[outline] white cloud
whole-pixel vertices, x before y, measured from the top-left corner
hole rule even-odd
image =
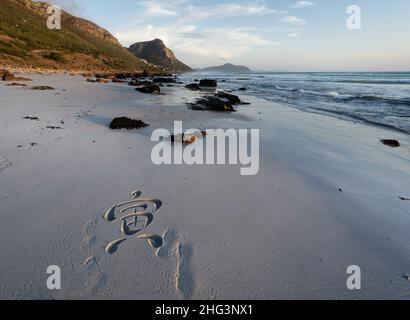
[[[201,20],[213,17],[214,18],[220,18],[238,16],[249,16],[266,15],[276,13],[277,11],[267,6],[265,1],[260,0],[247,3],[224,3],[208,7],[192,6],[189,0],[170,0],[166,1],[156,0],[151,0],[149,1],[143,1],[142,4],[144,6],[146,15],[159,17],[170,16],[176,16],[180,17],[181,21],[194,20]]]
[[[174,50],[181,59],[185,62],[193,65],[211,60],[216,61],[228,61],[242,56],[246,53],[263,46],[273,46],[283,44],[280,42],[275,42],[267,40],[258,33],[263,33],[264,30],[230,27],[205,28],[201,29],[194,25],[183,25],[177,24],[165,27],[159,27],[152,25],[147,25],[135,31],[119,31],[113,34],[124,44],[129,45],[135,42],[149,40],[157,38],[164,40],[165,44]]]
[[[307,22],[304,20],[295,16],[286,16],[280,19],[282,22],[297,26],[301,26],[306,25]]]
[[[296,3],[291,6],[291,8],[297,8],[297,9],[309,7],[315,5],[315,3],[311,1],[297,1]]]
[[[304,32],[293,32],[295,33],[290,33],[288,36],[292,38],[295,38],[300,36],[303,35]]]
[[[144,11],[141,15],[146,22],[141,22],[131,28],[117,30],[113,33],[123,45],[128,46],[136,42],[151,40],[157,38],[162,39],[168,47],[172,49],[180,60],[194,67],[202,67],[208,64],[240,61],[247,54],[275,46],[284,44],[273,39],[272,34],[268,32],[269,26],[262,28],[247,28],[245,22],[240,23],[240,27],[217,23],[215,23],[215,19],[223,19],[229,17],[243,17],[271,15],[282,16],[288,14],[287,12],[277,11],[272,8],[263,0],[247,0],[237,3],[232,0],[228,3],[221,3],[213,5],[207,5],[204,1],[202,5],[193,4],[192,0],[148,0],[141,2]],[[298,30],[281,31],[287,34]],[[164,19],[154,20],[148,20],[156,17]]]
[[[162,7],[157,4],[153,3],[154,4],[150,4],[145,13],[150,16],[155,16],[159,17],[168,16],[176,16],[178,15],[175,11],[166,9],[167,8]]]
[[[147,1],[142,1],[141,3],[145,10],[144,15],[146,15],[152,17],[160,17],[177,16],[178,14],[178,9],[177,11],[178,6],[183,5],[187,2],[184,0],[171,0],[167,2],[164,2],[160,0],[149,0]]]

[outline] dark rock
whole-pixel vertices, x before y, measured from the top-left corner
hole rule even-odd
[[[200,81],[199,86],[202,87],[213,87],[211,88],[217,87],[217,80],[208,79],[204,79]]]
[[[383,144],[394,148],[400,147],[400,144],[398,140],[387,139],[384,139],[380,140]]]
[[[103,78],[107,75],[103,74],[100,74],[98,73],[94,75],[96,78]]]
[[[25,84],[13,82],[13,83],[6,85],[9,86],[20,86],[27,87],[27,85]]]
[[[217,97],[212,96],[208,96],[208,97],[201,98],[197,100],[194,104],[191,104],[191,109],[197,111],[206,110],[222,112],[235,112],[235,111],[231,103]]]
[[[238,89],[240,91],[247,91],[247,88],[243,87]]]
[[[104,84],[109,83],[110,80],[107,78],[97,78],[96,81],[98,83],[102,83]]]
[[[214,95],[220,98],[228,100],[231,104],[235,105],[237,104],[241,104],[241,101],[239,97],[235,95],[230,94],[225,92],[219,92]]]
[[[177,83],[177,82],[174,78],[164,77],[157,77],[159,78],[154,78],[153,81],[155,83]]]
[[[13,74],[6,70],[4,72],[3,70],[0,74],[3,81],[31,81],[31,79],[22,77],[17,77]]]
[[[142,83],[138,80],[132,80],[128,82],[128,85],[131,86],[140,86],[141,84]]]
[[[147,124],[140,120],[136,120],[125,117],[119,117],[121,118],[116,118],[112,121],[110,125],[110,129],[116,130],[121,129],[125,129],[129,130],[143,128],[148,126]]]
[[[97,81],[97,80],[89,78],[87,78],[86,81],[92,83],[96,83]]]
[[[116,74],[115,75],[115,79],[123,80],[127,80],[127,79],[132,77],[135,75],[131,73],[118,73]]]
[[[189,84],[185,86],[185,88],[193,91],[198,91],[200,90],[200,86],[196,83],[191,83],[193,84]]]
[[[30,88],[33,90],[56,90],[53,87],[47,86],[34,86]]]
[[[155,85],[152,81],[148,80],[142,80],[144,81],[140,81],[140,85],[145,86],[150,86]]]
[[[111,82],[116,83],[124,83],[127,81],[119,78],[115,78],[111,80],[113,81]]]
[[[151,85],[147,85],[143,87],[135,89],[138,91],[143,93],[154,94],[159,94],[161,91],[159,86],[152,84]]]
[[[402,197],[400,195],[399,199],[403,201],[410,201],[410,198]]]

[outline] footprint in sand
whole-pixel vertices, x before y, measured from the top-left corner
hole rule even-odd
[[[85,236],[84,243],[83,241],[84,246],[88,247],[92,247],[95,243],[96,241],[96,237],[95,232],[97,225],[97,220],[93,220],[89,222],[88,222],[84,228],[84,232]]]
[[[105,248],[106,253],[110,255],[114,254],[118,249],[120,245],[128,239],[128,237],[136,236],[136,238],[146,240],[151,247],[155,249],[161,248],[164,242],[161,236],[151,233],[146,233],[140,234],[143,230],[147,229],[154,219],[154,215],[162,206],[162,202],[158,199],[146,197],[142,197],[142,192],[138,191],[133,191],[129,200],[121,203],[117,203],[110,207],[103,215],[104,220],[109,223],[119,222],[119,229],[121,233],[121,237],[108,243]]]
[[[176,252],[178,264],[177,266],[176,281],[176,288],[179,293],[183,299],[190,299],[194,291],[194,282],[191,270],[191,260],[193,253],[193,248],[189,243],[185,244],[179,242],[177,244],[177,248]]]
[[[178,236],[177,233],[174,228],[168,228],[165,232],[162,238],[163,238],[163,245],[157,250],[156,255],[161,258],[166,258],[170,256],[174,243],[178,240]]]
[[[88,292],[94,295],[94,296],[98,294],[98,292],[104,288],[106,284],[106,277],[103,272],[99,267],[99,257],[93,254],[92,249],[95,245],[96,241],[96,237],[97,219],[89,221],[84,228],[84,233],[85,237],[83,241],[83,248],[88,257],[85,260],[82,265],[83,274],[85,277],[84,282],[84,286],[83,291]]]
[[[0,155],[0,172],[1,172],[7,168],[13,165],[13,163],[8,160],[7,157],[1,154]]]

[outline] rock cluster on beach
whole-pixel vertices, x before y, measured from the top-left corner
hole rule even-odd
[[[220,91],[222,92],[218,92],[214,95],[217,97],[228,100],[231,104],[236,105],[236,104],[240,104],[242,103],[239,97],[235,95],[234,95],[224,92]]]
[[[191,110],[200,111],[235,112],[234,106],[237,105],[249,104],[241,101],[238,96],[224,91],[215,91],[218,85],[218,81],[215,79],[202,79],[185,86],[186,89],[194,91],[203,91],[204,96],[189,104]],[[135,87],[136,91],[147,94],[161,94],[161,89],[165,84],[169,87],[183,83],[178,80],[177,76],[169,74],[159,76],[151,75],[146,73],[142,74],[132,73],[118,73],[116,74],[95,74],[93,78],[87,78],[86,81],[94,83],[96,82],[105,83],[110,79],[115,83],[126,83],[130,86]],[[83,76],[89,76],[88,74]]]
[[[194,103],[190,104],[190,106],[191,110],[200,111],[206,111],[204,110],[223,112],[235,112],[233,105],[229,102],[223,99],[213,96],[205,96],[205,97],[197,99]]]

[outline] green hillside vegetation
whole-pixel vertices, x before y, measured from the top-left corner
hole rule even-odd
[[[91,25],[90,22],[74,17],[66,13],[62,14],[62,30],[49,30],[46,25],[47,17],[41,16],[34,11],[21,5],[17,0],[0,0],[0,7],[1,16],[0,23],[0,65],[11,64],[17,66],[26,66],[44,68],[81,70],[113,70],[134,71],[139,70],[156,71],[155,68],[138,59],[112,40],[100,39],[78,27],[79,21]],[[100,28],[97,30],[106,31]]]

